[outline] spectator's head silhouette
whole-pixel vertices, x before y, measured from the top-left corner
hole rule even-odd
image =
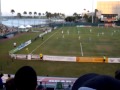
[[[3,75],[3,73],[1,73],[0,76],[1,78]]]
[[[78,78],[73,85],[72,90],[120,90],[120,81],[110,76],[104,75],[100,75],[92,73],[88,73],[90,74],[86,74]]]
[[[40,82],[40,85],[42,85],[42,82]]]
[[[6,89],[7,90],[16,90],[14,80],[14,78],[11,78],[11,79],[7,81],[5,85]]]
[[[115,73],[115,78],[119,80],[120,80],[120,70],[117,70]]]
[[[15,81],[16,89],[19,90],[35,90],[36,89],[37,81],[37,75],[35,71],[32,67],[28,66],[24,66],[22,67],[16,72],[15,77]]]
[[[8,75],[9,79],[11,76],[9,73]]]

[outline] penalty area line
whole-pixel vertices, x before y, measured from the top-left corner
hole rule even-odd
[[[54,35],[58,32],[58,31],[54,33],[47,39],[39,45],[32,51],[31,51],[30,55],[31,54],[37,49],[41,46],[47,41]]]

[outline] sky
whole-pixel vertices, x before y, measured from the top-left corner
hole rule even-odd
[[[18,12],[19,13],[23,14],[24,11],[29,12],[45,13],[47,11],[53,13],[62,13],[66,15],[73,15],[73,13],[80,13],[84,12],[84,9],[86,9],[86,11],[90,10],[88,11],[93,12],[96,7],[96,2],[99,1],[109,1],[107,0],[1,0],[1,7],[2,15],[12,15],[11,13],[11,9],[14,9],[15,10],[15,14],[14,14],[15,16]],[[111,0],[111,1],[115,1],[115,0]],[[118,0],[116,1],[120,1],[120,0]]]

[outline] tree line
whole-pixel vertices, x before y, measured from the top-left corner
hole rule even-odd
[[[49,19],[49,18],[65,18],[65,14],[62,13],[52,13],[47,11],[45,13],[31,12],[31,11],[30,12],[24,11],[23,13],[17,13],[17,15],[16,16],[14,14],[15,13],[15,10],[13,9],[11,10],[11,12],[14,19],[16,17],[16,18],[32,18],[33,17],[33,18],[40,18],[42,16],[45,17]],[[14,16],[13,16],[14,15]]]
[[[65,16],[65,14],[61,13],[52,13],[47,11],[44,13],[30,12],[25,11],[22,13],[17,13],[16,17],[15,14],[14,16],[15,10],[13,9],[11,10],[12,16],[12,18],[41,18],[41,17],[49,19],[54,18],[65,19],[65,21],[70,22],[82,22],[80,21],[88,22],[92,22],[92,18],[94,21],[94,22],[98,22],[99,21],[97,16],[96,15],[96,14],[98,11],[96,8],[93,14],[92,12],[92,16],[89,11],[90,10],[86,11],[86,9],[83,10],[87,12],[85,13],[79,14],[75,12],[76,13],[72,13],[74,14],[70,16]]]

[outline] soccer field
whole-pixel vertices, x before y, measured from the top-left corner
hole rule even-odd
[[[120,33],[119,28],[107,28],[89,27],[85,28],[81,27],[77,28],[78,27],[61,27],[45,35],[43,39],[39,38],[33,42],[28,46],[17,52],[15,53],[20,54],[27,54],[26,50],[24,49],[28,48],[30,53],[34,54],[38,54],[42,52],[44,55],[71,56],[76,56],[81,57],[83,51],[83,57],[91,56],[91,57],[95,56],[100,57],[105,54],[109,56],[110,57],[120,57],[119,53],[120,51],[120,42],[119,37],[120,39]],[[43,76],[50,75],[48,76],[73,77],[78,77],[86,73],[91,73],[91,72],[100,74],[104,74],[114,76],[114,72],[119,69],[120,69],[120,67],[119,63],[91,63],[87,63],[67,62],[59,62],[53,61],[55,62],[48,61],[40,62],[40,60],[26,60],[16,59],[12,62],[10,57],[8,53],[9,53],[10,50],[14,49],[13,44],[15,41],[17,44],[17,46],[29,40],[32,40],[42,32],[35,33],[31,32],[27,32],[25,33],[21,33],[12,38],[0,40],[0,72],[5,73],[15,74],[17,70],[21,67],[26,65],[31,66],[34,68],[39,76]],[[103,36],[102,32],[104,32]]]
[[[45,55],[51,55],[68,56],[75,56],[94,57],[100,57],[104,55],[108,56],[109,57],[120,57],[120,53],[119,55],[120,49],[120,32],[119,28],[110,28],[112,27],[105,28],[99,27],[101,28],[95,27],[62,27],[57,29],[52,31],[52,32],[45,35],[43,40],[40,38],[38,39],[26,48],[29,48],[29,53],[33,54],[37,54],[42,53]],[[25,54],[27,53],[25,49],[25,48],[20,51],[16,53],[20,53]]]

